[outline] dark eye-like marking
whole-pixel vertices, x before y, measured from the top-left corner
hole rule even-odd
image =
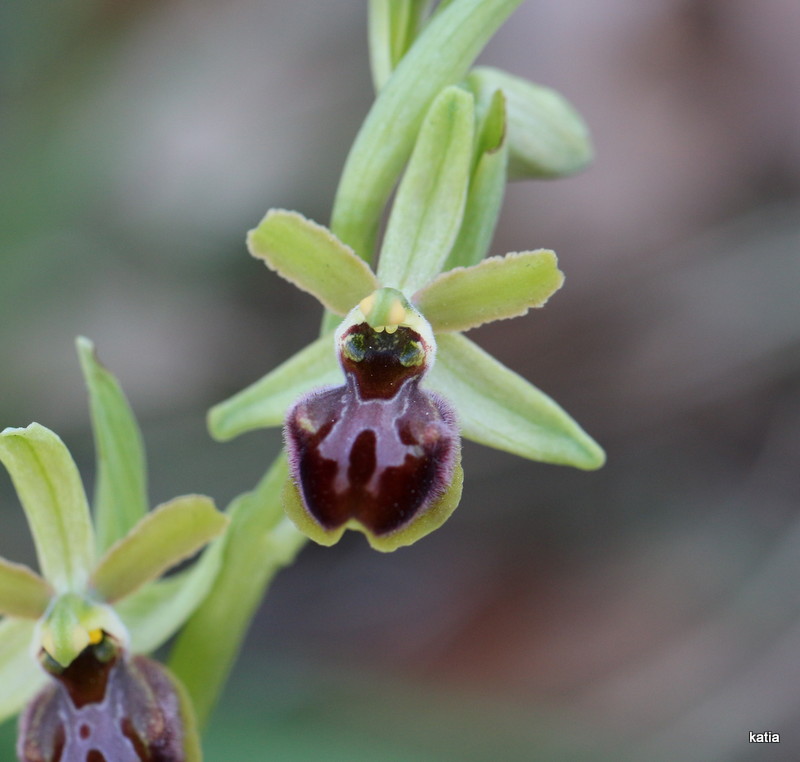
[[[423,515],[450,485],[460,449],[456,417],[448,402],[437,395],[420,388],[420,382],[429,366],[431,351],[422,335],[408,326],[396,326],[389,330],[374,330],[365,322],[351,326],[340,339],[340,361],[347,381],[343,387],[314,391],[299,400],[287,415],[285,433],[291,472],[306,511],[324,530],[333,530],[354,521],[378,537],[393,533]]]
[[[344,340],[342,350],[347,360],[357,363],[363,361],[366,355],[366,343],[364,335],[358,331],[347,336]]]

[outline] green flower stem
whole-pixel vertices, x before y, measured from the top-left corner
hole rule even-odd
[[[429,0],[369,0],[369,45],[371,72],[376,92],[381,89],[414,40],[418,32],[423,18],[430,4]]]
[[[330,227],[335,235],[364,259],[371,263],[379,223],[385,204],[404,165],[410,154],[425,113],[441,90],[462,80],[479,52],[522,0],[456,0],[432,18],[381,90],[356,138],[346,162],[335,199]]]
[[[170,656],[169,666],[181,681],[192,699],[200,727],[206,723],[236,657],[252,617],[263,597],[267,586],[277,572],[292,561],[307,540],[285,517],[281,502],[281,491],[288,474],[285,456],[281,454],[253,491],[234,500],[227,512],[231,520],[227,533],[222,567],[207,598],[190,619],[181,634]]]

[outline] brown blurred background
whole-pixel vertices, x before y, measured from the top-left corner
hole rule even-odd
[[[493,252],[552,246],[567,276],[566,286],[541,312],[474,331],[474,338],[563,404],[607,449],[608,465],[596,474],[536,464],[467,443],[465,499],[445,528],[411,548],[383,557],[353,535],[333,549],[309,548],[278,578],[258,616],[208,739],[208,758],[215,760],[642,760],[795,760],[800,758],[800,393],[800,4],[793,0],[527,0],[480,59],[559,90],[575,104],[592,128],[597,161],[580,177],[510,186]],[[258,0],[147,0],[12,0],[0,10],[0,426],[44,423],[63,435],[91,484],[93,458],[86,403],[72,339],[87,334],[124,385],[145,431],[153,504],[183,492],[207,492],[221,504],[253,485],[279,448],[279,431],[258,432],[221,446],[206,437],[203,411],[267,371],[316,335],[318,306],[245,254],[243,235],[271,205],[294,209],[327,223],[340,168],[372,97],[366,51],[366,3]],[[0,554],[32,563],[33,550],[6,473],[0,475]],[[764,747],[748,744],[749,732],[779,731],[782,743]],[[12,726],[5,725],[0,759],[10,758]]]

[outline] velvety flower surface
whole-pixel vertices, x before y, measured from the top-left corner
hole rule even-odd
[[[187,758],[185,750],[185,713],[175,684],[164,668],[156,662],[143,656],[129,656],[116,644],[111,636],[100,634],[98,643],[89,645],[65,669],[45,656],[43,665],[53,678],[28,706],[21,717],[17,751],[21,762],[184,762]]]
[[[380,542],[430,510],[433,514],[452,483],[461,450],[455,412],[442,396],[419,387],[435,355],[434,338],[417,316],[416,330],[409,325],[397,324],[374,329],[363,315],[376,300],[369,296],[357,309],[357,316],[341,323],[335,341],[346,384],[305,394],[291,409],[286,416],[285,436],[293,482],[287,489],[298,493],[308,515],[319,527],[318,537],[324,542],[335,538],[348,523],[361,527]],[[405,322],[413,313],[400,293],[385,289],[398,323]],[[296,522],[304,523],[302,514],[291,513]]]

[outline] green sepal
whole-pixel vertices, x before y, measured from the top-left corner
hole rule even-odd
[[[232,521],[226,535],[223,563],[210,592],[182,630],[170,656],[169,666],[183,682],[190,695],[201,727],[206,722],[242,642],[251,618],[262,599],[267,585],[277,571],[291,562],[306,540],[284,516],[280,501],[280,488],[288,473],[285,455],[281,454],[253,491],[237,497],[226,510]]]
[[[284,509],[288,517],[301,532],[315,542],[324,546],[332,546],[340,540],[345,531],[349,529],[362,532],[373,549],[383,552],[391,552],[401,547],[410,545],[441,526],[449,517],[459,504],[463,485],[463,470],[460,463],[460,451],[454,468],[453,479],[445,492],[426,511],[415,518],[407,525],[389,534],[379,536],[366,529],[359,521],[352,520],[341,526],[330,530],[319,524],[309,513],[304,504],[298,488],[291,478],[287,477],[283,487],[282,498]]]
[[[539,461],[572,466],[588,470],[598,469],[606,460],[602,448],[554,401],[523,378],[500,363],[461,334],[442,334],[437,337],[438,349],[436,362],[426,380],[428,386],[446,396],[456,408],[463,436],[485,445]]]
[[[336,359],[333,336],[329,333],[316,340],[263,377],[235,395],[211,408],[208,415],[208,427],[212,436],[219,441],[229,440],[244,432],[255,429],[282,425],[287,410],[299,396],[318,386],[343,384],[344,377]]]
[[[268,267],[299,288],[313,295],[330,311],[342,315],[351,309],[354,304],[380,286],[369,266],[326,228],[311,221],[296,212],[274,209],[269,211],[256,228],[247,234],[247,246],[253,256],[264,261]]]
[[[412,293],[429,281],[440,271],[459,232],[468,190],[473,150],[474,116],[472,95],[456,86],[444,89],[431,106],[422,125],[407,169],[399,186],[389,219],[378,264],[377,274],[381,284]]]
[[[93,343],[87,338],[77,337],[76,344],[82,370],[88,390],[97,461],[94,501],[94,520],[98,553],[102,553],[123,536],[144,516],[148,509],[145,455],[141,433],[134,415],[117,379],[97,360]]]
[[[592,158],[592,149],[588,129],[582,118],[567,100],[552,89],[538,85],[495,68],[477,66],[465,80],[479,103],[489,100],[498,89],[506,96],[508,120],[509,150],[509,179],[566,177],[585,168]]]
[[[200,557],[191,567],[169,576],[154,580],[115,604],[115,609],[130,633],[131,649],[137,653],[150,653],[167,641],[184,623],[205,598],[210,590],[221,566],[223,547],[227,536],[227,532],[209,544]]]
[[[430,0],[369,0],[368,35],[371,73],[376,92],[381,89],[415,39],[428,6]]]
[[[53,593],[52,589],[45,580],[25,565],[12,562],[0,557],[0,614],[24,618],[37,619],[43,615],[48,606]]]
[[[90,580],[91,586],[102,599],[108,602],[114,602],[130,594],[165,571],[196,552],[224,530],[228,523],[227,517],[215,509],[212,499],[199,495],[185,495],[161,505],[145,516],[124,538],[113,545],[100,560]]]
[[[18,713],[41,688],[47,680],[45,673],[32,656],[32,645],[34,641],[36,622],[29,620],[11,618],[0,620],[0,690],[0,723]]]
[[[33,423],[25,428],[7,428],[0,435],[0,457],[9,472],[25,512],[34,541],[40,569],[44,577],[57,592],[82,589],[93,565],[94,555],[94,537],[87,500],[77,467],[62,440],[53,432],[37,423]]]
[[[337,191],[332,216],[331,228],[341,241],[352,247],[357,254],[368,261],[372,260],[374,244],[385,205],[411,152],[424,116],[433,101],[444,87],[461,82],[481,49],[522,0],[456,0],[432,17],[382,89],[365,120],[350,150]]]
[[[68,667],[86,647],[100,640],[103,632],[109,633],[125,647],[128,643],[128,632],[114,610],[109,606],[95,602],[82,595],[69,592],[54,599],[44,617],[39,621],[35,638],[41,647],[62,667]]]
[[[467,268],[459,268],[442,273],[432,282],[415,294],[413,300],[437,332],[465,331],[487,322],[520,316],[533,307],[541,307],[563,283],[564,277],[559,269],[555,253],[549,250],[537,250],[526,252],[511,253],[501,257],[493,257]]]
[[[500,213],[507,180],[508,142],[506,135],[506,118],[505,99],[502,91],[496,91],[478,118],[479,127],[474,167],[472,173],[461,227],[443,269],[447,270],[457,267],[474,265],[481,261],[488,253]]]

